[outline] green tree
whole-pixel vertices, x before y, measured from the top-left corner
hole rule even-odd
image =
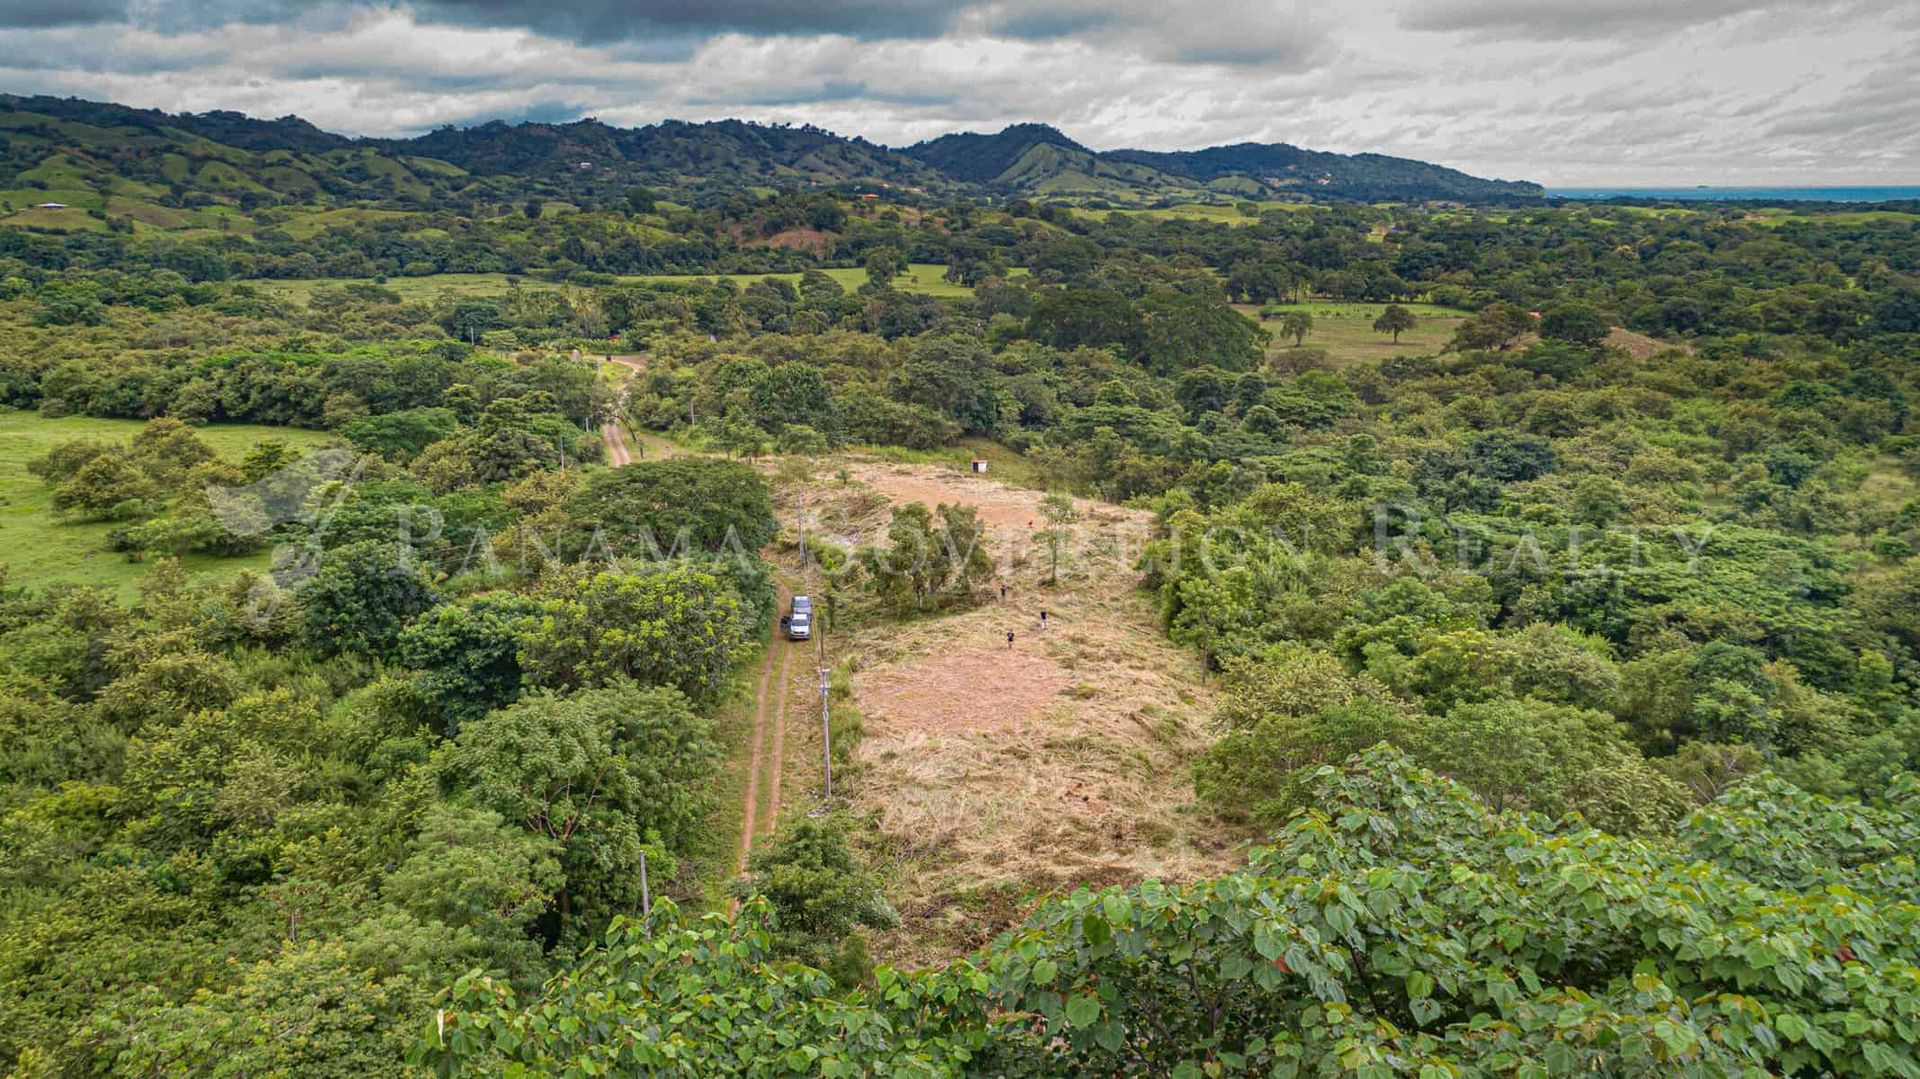
[[[887,929],[897,924],[897,916],[885,900],[879,877],[860,863],[848,844],[846,823],[831,817],[823,819],[801,818],[781,831],[771,843],[756,848],[750,858],[747,876],[735,886],[739,897],[764,896],[772,908],[773,949],[816,967],[838,971],[840,984],[851,984],[864,976],[864,950],[857,936],[858,928]]]
[[[160,417],[147,422],[130,443],[129,457],[145,474],[164,487],[177,487],[196,467],[217,460],[216,452],[202,440],[190,425],[170,417]]]
[[[1389,304],[1371,326],[1375,333],[1391,333],[1393,341],[1397,344],[1401,333],[1414,329],[1418,321],[1407,308],[1397,304]]]
[[[398,636],[396,653],[399,663],[417,671],[416,682],[422,694],[438,712],[440,733],[452,737],[461,725],[510,702],[520,694],[523,673],[518,658],[524,624],[544,611],[540,603],[530,597],[484,596],[464,604],[443,604],[422,614]]]
[[[1523,335],[1534,331],[1534,319],[1526,309],[1515,304],[1503,303],[1492,304],[1465,320],[1456,328],[1451,347],[1463,350],[1505,350]]]
[[[858,555],[865,583],[885,604],[897,610],[943,608],[969,603],[981,598],[994,569],[987,547],[985,527],[974,508],[956,504],[938,506],[938,517],[921,502],[894,506],[889,523],[886,548],[875,545],[862,549]]]
[[[1267,336],[1266,331],[1225,304],[1210,297],[1160,291],[1141,300],[1136,306],[1140,327],[1139,356],[1148,369],[1159,375],[1169,375],[1196,366],[1212,366],[1229,371],[1245,371],[1259,364]]]
[[[397,461],[410,461],[432,444],[452,436],[459,424],[454,412],[448,408],[433,407],[392,412],[356,419],[340,427],[339,434],[357,449]]]
[[[1110,291],[1087,289],[1065,289],[1044,291],[1035,302],[1024,329],[1027,336],[1060,349],[1117,346],[1128,352],[1132,351],[1141,334],[1141,318],[1126,297]]]
[[[1578,303],[1561,303],[1549,306],[1542,314],[1539,324],[1541,337],[1566,341],[1589,348],[1602,344],[1612,328],[1608,319],[1592,306]]]
[[[56,278],[41,288],[35,297],[39,306],[38,319],[40,324],[50,326],[99,326],[107,321],[106,309],[100,298],[98,286],[94,282],[83,280],[70,280]]]
[[[893,280],[905,269],[905,262],[897,249],[890,246],[882,245],[868,251],[863,262],[864,272],[870,287],[874,289],[889,289]]]
[[[1047,546],[1049,553],[1049,569],[1047,584],[1057,583],[1061,549],[1072,537],[1071,526],[1079,520],[1079,513],[1071,496],[1062,492],[1052,492],[1043,497],[1039,504],[1040,512],[1048,526],[1039,533],[1038,538]]]
[[[1647,765],[1636,750],[1621,739],[1618,724],[1603,713],[1527,699],[1505,699],[1459,705],[1420,727],[1417,754],[1438,770],[1460,780],[1485,799],[1494,811],[1520,806],[1552,814],[1580,810],[1601,826],[1624,834],[1656,832],[1670,828],[1689,805],[1683,789]]]
[[[621,681],[565,697],[542,690],[469,724],[434,754],[431,767],[443,791],[460,795],[517,823],[555,852],[565,878],[554,901],[570,935],[640,907],[639,862],[650,842],[672,849],[684,843],[706,809],[717,752],[709,723],[677,689]]]
[[[489,969],[521,978],[539,969],[538,944],[528,933],[565,882],[555,839],[526,829],[488,808],[434,804],[426,808],[400,862],[382,883],[383,896],[424,923],[436,923],[481,939],[479,954]]]
[[[61,514],[80,520],[118,520],[142,516],[152,511],[159,490],[147,474],[120,452],[109,452],[91,458],[53,492],[51,504]]]
[[[1290,310],[1284,317],[1281,331],[1283,336],[1292,337],[1295,342],[1295,347],[1299,347],[1304,343],[1304,338],[1312,332],[1314,321],[1310,313],[1300,310]]]
[[[749,464],[713,458],[690,456],[636,462],[621,469],[593,473],[566,503],[567,512],[583,527],[601,529],[603,540],[614,552],[652,558],[679,553],[721,554],[757,552],[773,541],[778,527],[766,481]]]
[[[562,594],[545,600],[538,617],[522,624],[519,661],[529,682],[545,686],[602,685],[623,679],[672,687],[696,700],[710,700],[723,689],[727,672],[743,648],[748,627],[747,608],[730,582],[694,566],[678,565],[643,573],[599,572],[581,581],[568,577],[554,587]]]
[[[410,549],[388,542],[365,540],[326,551],[316,574],[297,588],[303,619],[303,633],[308,646],[322,654],[353,653],[379,658],[389,658],[407,622],[440,601],[425,571]]]

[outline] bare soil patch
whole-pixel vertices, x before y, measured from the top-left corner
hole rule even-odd
[[[1043,719],[1043,714],[1072,684],[1067,672],[1037,651],[1019,651],[990,644],[975,644],[895,663],[863,676],[861,698],[868,719],[900,733],[952,734],[973,731],[1019,731]],[[990,695],[979,692],[986,685],[994,688]]]
[[[759,242],[764,246],[806,251],[821,257],[829,255],[838,236],[834,233],[808,228],[797,228],[780,231]]]
[[[808,488],[808,510],[821,534],[870,542],[884,529],[890,506],[902,501],[974,505],[985,523],[1008,596],[960,613],[911,621],[873,620],[830,637],[830,650],[853,665],[853,692],[865,722],[849,794],[853,808],[877,821],[876,845],[888,868],[889,896],[903,915],[902,925],[873,944],[877,957],[914,966],[963,953],[1021,917],[1040,896],[1078,886],[1189,879],[1218,873],[1240,857],[1193,804],[1188,764],[1211,740],[1211,693],[1197,658],[1168,642],[1123,545],[1125,534],[1147,528],[1149,515],[1082,500],[1077,539],[1057,585],[1046,585],[1047,557],[1027,536],[1029,520],[1040,529],[1039,493],[937,467],[848,462],[849,484],[816,481]]]

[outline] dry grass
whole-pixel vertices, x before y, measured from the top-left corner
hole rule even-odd
[[[872,620],[837,636],[838,660],[852,659],[854,698],[866,721],[850,803],[876,821],[875,847],[889,862],[889,895],[903,913],[903,926],[875,942],[876,955],[897,963],[925,964],[971,949],[1023,915],[1035,897],[1082,884],[1130,883],[1152,877],[1179,881],[1217,872],[1235,859],[1232,850],[1192,809],[1188,763],[1206,744],[1210,697],[1198,661],[1166,640],[1134,573],[1126,544],[1146,528],[1143,514],[1083,502],[1079,542],[1056,587],[1043,584],[1045,559],[1027,544],[1026,522],[1042,527],[1037,494],[966,474],[925,467],[853,462],[849,484],[815,481],[807,501],[818,527],[844,541],[875,536],[894,501],[962,502],[980,509],[1009,597],[957,614],[906,622]]]
[[[1613,327],[1605,341],[1606,346],[1623,350],[1636,359],[1644,360],[1675,350],[1690,354],[1696,350],[1690,344],[1664,341],[1620,327]]]

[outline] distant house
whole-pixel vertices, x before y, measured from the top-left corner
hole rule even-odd
[[[67,204],[56,202],[45,202],[37,204],[36,208],[41,209],[64,209],[69,208]]]
[[[859,198],[870,200],[874,200],[879,198],[879,195],[874,193],[862,193]]]

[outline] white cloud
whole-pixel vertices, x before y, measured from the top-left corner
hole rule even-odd
[[[1920,67],[1912,62],[1920,20],[1889,0],[1774,7],[1769,0],[1707,0],[1678,6],[1635,0],[1548,4],[1512,0],[1366,0],[1321,13],[1293,0],[1226,0],[1203,15],[1163,0],[986,0],[887,7],[876,0],[844,0],[794,17],[775,1],[578,6],[555,0],[539,18],[510,3],[425,0],[414,8],[347,2],[306,6],[288,21],[269,0],[230,0],[204,19],[116,16],[113,3],[16,11],[0,63],[0,89],[84,96],[176,110],[231,108],[271,117],[295,112],[330,130],[383,136],[499,117],[595,115],[622,124],[731,116],[810,123],[896,145],[949,132],[1040,119],[1095,147],[1189,148],[1244,139],[1421,157],[1484,174],[1554,183],[1909,182],[1920,180],[1920,127],[1908,120]]]

